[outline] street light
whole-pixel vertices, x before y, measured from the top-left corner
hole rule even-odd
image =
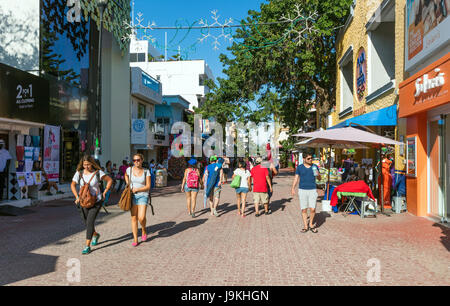
[[[97,0],[97,6],[99,10],[100,16],[99,40],[98,49],[98,77],[97,90],[96,113],[96,130],[94,142],[95,142],[95,157],[98,158],[98,155],[101,155],[101,96],[101,63],[102,41],[103,19],[103,14],[108,4],[108,0]]]

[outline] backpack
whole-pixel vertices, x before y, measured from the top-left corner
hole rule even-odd
[[[188,173],[187,178],[187,187],[190,188],[199,188],[199,176],[196,170],[192,170]]]
[[[80,189],[79,196],[80,202],[80,206],[87,209],[93,207],[97,201],[97,196],[90,193],[90,183],[94,177],[95,176],[97,175],[98,171],[96,171],[91,177],[91,178],[88,183],[85,182],[83,176],[82,172],[80,172],[80,178],[83,179],[84,184]]]

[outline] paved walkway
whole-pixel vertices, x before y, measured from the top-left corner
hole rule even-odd
[[[301,233],[302,224],[300,220],[298,199],[289,195],[293,175],[285,173],[275,179],[272,215],[255,218],[253,205],[248,205],[248,215],[244,219],[237,216],[234,192],[228,185],[223,192],[218,217],[211,216],[207,210],[203,210],[203,193],[199,197],[197,204],[197,218],[191,218],[188,214],[184,197],[179,191],[179,185],[166,187],[166,196],[159,189],[154,194],[155,217],[148,212],[149,240],[133,249],[129,213],[121,212],[117,206],[108,206],[109,214],[100,213],[96,228],[101,235],[100,244],[87,256],[81,255],[85,237],[85,231],[77,210],[70,200],[58,200],[25,210],[25,214],[14,217],[0,216],[0,285],[245,285],[450,285],[450,230],[424,218],[416,217],[407,213],[363,219],[358,216],[322,213],[318,214],[319,233]],[[70,278],[74,263],[80,263],[80,283]]]

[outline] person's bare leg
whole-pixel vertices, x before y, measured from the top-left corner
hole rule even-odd
[[[208,202],[210,207],[211,215],[214,215],[214,212],[213,214],[214,210],[213,205],[214,199],[213,194],[208,198]]]
[[[237,203],[238,215],[241,215],[241,194],[236,193],[238,194],[236,194]]]
[[[197,198],[198,192],[196,192],[192,191],[191,194],[191,213],[194,214],[195,212]]]
[[[242,205],[241,214],[243,216],[245,216],[245,212],[246,200],[247,195],[246,193],[242,193],[241,196],[241,207]]]
[[[302,216],[304,229],[308,229],[308,224],[307,217],[308,219],[307,209],[302,209]]]
[[[138,207],[138,219],[141,226],[142,231],[142,235],[147,235],[146,228],[146,215],[147,205],[134,205]]]
[[[315,227],[314,221],[315,213],[315,209],[311,208],[310,209],[310,225],[308,226],[312,227],[310,228]]]
[[[187,207],[189,214],[193,213],[191,211],[191,192],[189,191],[190,192],[185,192],[186,199],[187,203]]]
[[[135,243],[138,243],[137,232],[138,234],[138,210],[137,205],[132,204],[131,209],[131,221],[133,238]]]

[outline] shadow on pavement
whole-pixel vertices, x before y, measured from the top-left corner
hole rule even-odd
[[[326,219],[331,217],[330,213],[326,212],[319,212],[321,213],[316,213],[314,220],[317,228],[321,227],[326,221]]]
[[[208,219],[202,219],[200,220],[186,221],[176,224],[173,225],[172,227],[163,229],[159,231],[159,232],[156,236],[152,236],[146,241],[150,241],[159,238],[163,238],[170,237],[190,228],[198,226],[205,223]],[[170,223],[174,223],[175,222],[168,222]]]
[[[270,210],[271,208],[272,212],[276,212],[277,210],[281,209],[281,211],[284,211],[285,205],[285,203],[290,203],[292,202],[292,198],[288,198],[290,199],[283,199],[272,201],[271,200],[270,206]]]
[[[434,227],[438,227],[440,228],[442,232],[442,236],[440,238],[441,242],[447,250],[449,253],[450,251],[450,228],[449,228],[438,223],[434,223],[433,225]]]

